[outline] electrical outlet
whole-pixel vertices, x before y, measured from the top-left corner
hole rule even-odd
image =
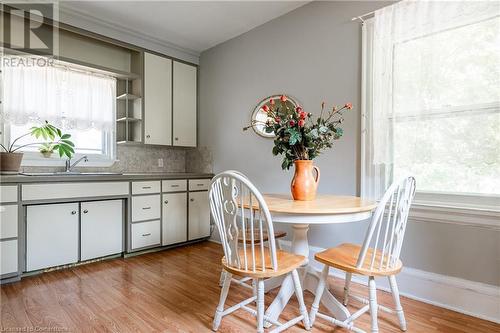
[[[163,168],[164,165],[163,160],[161,157],[159,160],[158,158],[158,167]]]

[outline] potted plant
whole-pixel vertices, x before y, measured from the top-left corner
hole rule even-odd
[[[2,144],[0,146],[4,151],[0,153],[0,172],[18,173],[23,157],[23,153],[18,151],[26,146],[40,145],[39,151],[46,157],[50,157],[54,151],[58,151],[60,157],[66,156],[70,159],[74,153],[74,143],[70,140],[71,134],[63,134],[60,129],[52,125],[47,120],[43,125],[32,127],[29,132],[20,136],[13,140],[11,144],[7,147]],[[27,136],[32,136],[37,139],[43,138],[46,142],[36,142],[25,144],[15,147],[15,144],[22,138]]]
[[[315,198],[320,176],[319,168],[313,165],[312,160],[320,155],[322,151],[333,146],[333,141],[339,139],[344,133],[340,126],[343,121],[343,112],[352,109],[352,103],[347,103],[341,107],[333,106],[329,111],[325,112],[325,101],[321,105],[321,114],[314,120],[313,115],[304,111],[302,107],[291,108],[286,102],[288,96],[282,95],[278,104],[272,99],[268,105],[264,105],[262,109],[268,116],[265,126],[266,133],[275,133],[274,144],[272,151],[273,155],[283,155],[282,168],[288,170],[293,164],[295,168],[295,173],[291,183],[291,190],[294,200],[314,200]],[[251,125],[244,128],[246,130],[258,124],[254,120]],[[312,174],[314,169],[317,175]]]

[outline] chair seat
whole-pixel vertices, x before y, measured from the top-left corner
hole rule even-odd
[[[315,259],[320,262],[326,265],[351,273],[369,276],[389,276],[394,275],[400,272],[403,266],[402,262],[398,259],[393,268],[385,268],[385,259],[381,269],[378,269],[382,253],[377,249],[373,269],[369,269],[372,258],[373,250],[372,248],[368,249],[363,265],[360,269],[356,267],[359,254],[361,250],[361,246],[355,244],[345,243],[337,247],[328,249],[315,254]]]
[[[262,261],[261,248],[256,246],[255,248],[256,268],[255,272],[252,269],[252,252],[250,247],[247,247],[246,252],[249,270],[244,270],[244,253],[243,249],[239,249],[239,255],[241,262],[241,268],[229,266],[226,261],[225,257],[222,258],[223,269],[232,274],[245,277],[258,278],[266,278],[280,276],[288,273],[301,266],[306,263],[306,258],[303,256],[290,253],[285,251],[279,250],[276,251],[278,269],[274,271],[271,264],[269,249],[266,247],[264,248],[265,270],[262,270]]]
[[[287,233],[284,231],[274,231],[274,238],[276,239],[286,237]],[[260,234],[258,230],[254,230],[254,244],[259,244],[261,239]],[[248,231],[245,234],[245,243],[247,244],[251,244],[251,233],[252,232]],[[267,231],[263,231],[263,241],[266,242],[269,240],[268,237],[268,233]],[[239,242],[243,242],[243,234],[242,234],[238,237]]]

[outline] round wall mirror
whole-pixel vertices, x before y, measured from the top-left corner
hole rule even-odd
[[[263,137],[268,138],[274,138],[276,133],[272,132],[268,133],[265,130],[265,124],[268,119],[268,115],[263,110],[264,105],[271,106],[270,101],[273,100],[275,101],[275,106],[280,106],[281,104],[280,98],[283,94],[277,94],[265,98],[261,101],[257,105],[253,111],[251,118],[252,124],[256,124],[252,128],[257,134]],[[295,98],[289,95],[284,94],[287,98],[287,101],[285,102],[289,108],[294,108],[300,105]]]

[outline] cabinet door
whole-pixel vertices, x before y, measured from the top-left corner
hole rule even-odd
[[[123,246],[123,204],[122,200],[110,200],[106,201],[85,202],[81,203],[81,260],[87,260],[95,258],[102,257],[122,252]]]
[[[163,212],[162,225],[162,245],[168,245],[187,241],[187,193],[171,193],[169,194],[163,194],[162,198],[163,202],[162,207]]]
[[[6,240],[0,241],[0,276],[5,274],[14,273],[18,271],[18,239],[12,240]]]
[[[189,192],[189,240],[197,239],[210,236],[210,217],[208,197],[208,191],[203,191],[199,192]]]
[[[26,220],[26,259],[27,271],[31,271],[66,264],[78,262],[79,224],[79,207],[78,203],[67,203],[65,204],[52,204],[28,206]]]
[[[197,67],[174,61],[173,68],[173,136],[174,138],[173,145],[180,146],[196,147],[197,139]]]
[[[172,60],[151,54],[145,52],[144,65],[144,100],[145,144],[168,145],[172,145]]]

